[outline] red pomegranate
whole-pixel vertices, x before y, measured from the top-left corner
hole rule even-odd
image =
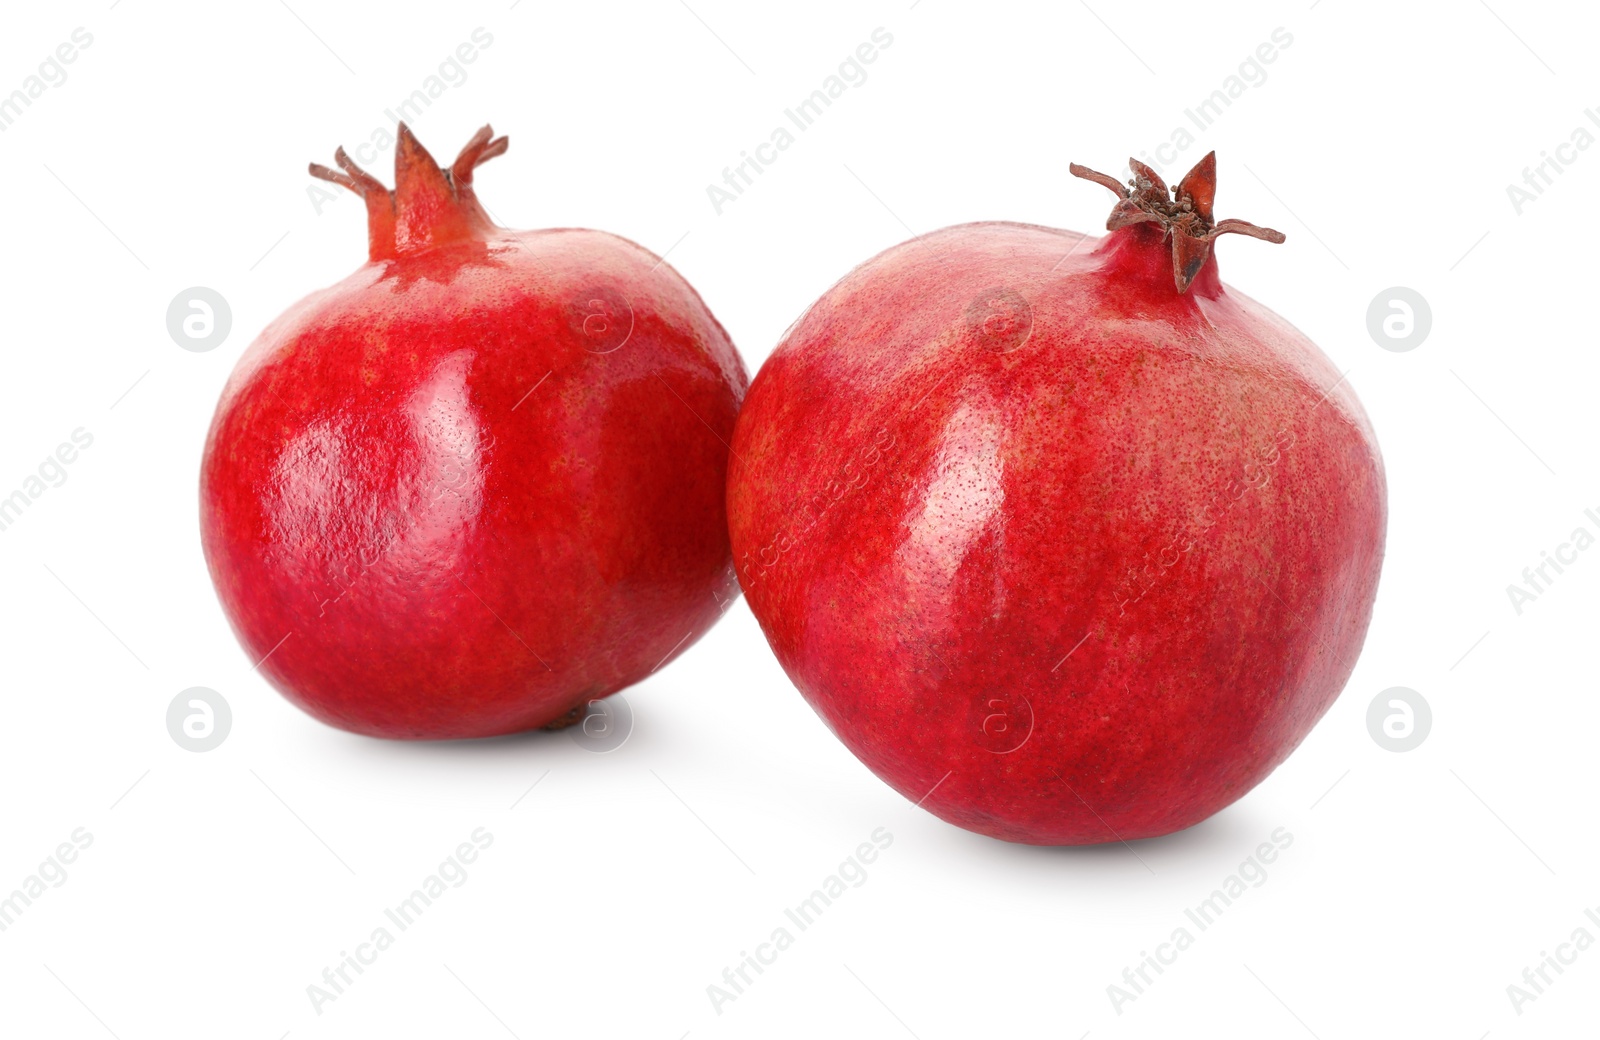
[[[1162,835],[1199,822],[1248,792],[1298,745],[1348,680],[1367,629],[1380,572],[1386,517],[1384,473],[1372,430],[1352,391],[1319,350],[1285,320],[1221,283],[1210,243],[1227,231],[1282,242],[1280,233],[1212,216],[1216,163],[1210,154],[1170,193],[1156,172],[1134,161],[1131,188],[1075,165],[1071,171],[1118,193],[1105,239],[1020,223],[979,223],[947,228],[891,248],[849,274],[800,317],[755,379],[735,430],[728,516],[740,583],[782,666],[830,728],[882,780],[947,821],[987,835],[1032,844],[1085,844]]]
[[[338,151],[339,172],[313,165],[310,172],[361,194],[369,216],[370,261],[341,283],[306,298],[270,325],[243,356],[222,394],[206,443],[201,478],[202,538],[221,603],[252,661],[292,701],[324,722],[360,733],[413,739],[487,736],[576,721],[587,703],[639,681],[703,635],[735,592],[723,505],[728,442],[747,379],[734,345],[691,286],[659,257],[625,239],[593,230],[512,231],[494,226],[473,194],[473,171],[507,147],[485,126],[446,170],[400,125],[392,193]]]

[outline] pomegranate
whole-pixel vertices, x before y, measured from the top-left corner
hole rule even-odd
[[[1319,350],[1285,320],[1221,283],[1211,242],[1229,231],[1281,243],[1281,233],[1212,216],[1216,160],[1209,154],[1174,189],[1136,160],[1130,185],[1074,165],[1071,171],[1118,194],[1104,239],[1022,223],[975,223],[935,231],[883,252],[839,281],[792,326],[754,381],[734,433],[729,525],[741,586],[782,666],[827,725],[883,781],[947,821],[996,838],[1041,845],[1085,844],[1159,836],[1199,822],[1248,792],[1299,744],[1348,680],[1369,623],[1382,557],[1386,516],[1384,472],[1371,427],[1352,391]]]
[[[311,173],[361,194],[369,217],[369,261],[341,283],[306,298],[268,326],[242,357],[222,394],[205,446],[201,477],[202,543],[223,608],[251,659],[285,696],[318,719],[361,734],[410,739],[481,737],[578,721],[588,702],[638,682],[704,634],[736,591],[723,507],[728,443],[748,377],[729,338],[691,286],[662,259],[628,240],[593,230],[510,231],[493,225],[474,193],[473,170],[508,144],[484,126],[447,170],[440,168],[403,123],[398,128],[395,189],[390,192],[338,150],[338,171],[312,165]]]

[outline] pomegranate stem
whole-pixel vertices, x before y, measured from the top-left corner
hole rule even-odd
[[[1212,211],[1216,181],[1215,151],[1208,153],[1171,190],[1151,167],[1130,157],[1129,166],[1135,176],[1125,186],[1115,178],[1075,163],[1068,167],[1074,176],[1095,182],[1112,191],[1119,199],[1107,220],[1107,229],[1113,231],[1131,224],[1148,222],[1160,225],[1165,239],[1170,239],[1176,290],[1182,295],[1210,258],[1213,241],[1222,234],[1235,233],[1275,243],[1286,241],[1283,233],[1234,218],[1214,222]]]
[[[472,190],[473,171],[481,164],[507,151],[508,138],[496,137],[488,124],[473,135],[449,169],[440,168],[403,122],[397,125],[396,186],[392,191],[354,162],[341,146],[335,153],[336,170],[313,162],[309,167],[310,176],[342,186],[362,197],[368,209],[370,260],[393,259],[401,254],[481,236],[492,224]]]

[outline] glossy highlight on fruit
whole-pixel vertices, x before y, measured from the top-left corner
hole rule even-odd
[[[204,448],[200,532],[220,602],[252,662],[287,698],[326,723],[371,736],[417,739],[480,737],[577,722],[589,702],[637,682],[696,642],[736,594],[724,513],[727,443],[748,379],[733,344],[692,287],[659,257],[623,238],[587,229],[512,231],[494,226],[473,192],[474,169],[507,147],[484,126],[449,168],[440,168],[403,124],[398,127],[395,190],[386,189],[339,150],[339,171],[313,165],[312,173],[362,195],[368,211],[370,261],[345,280],[300,302],[271,324],[241,358],[222,395]]]
[[[985,835],[1031,844],[1087,844],[1159,836],[1197,823],[1250,791],[1299,744],[1348,680],[1369,624],[1381,565],[1386,519],[1385,476],[1372,429],[1347,381],[1290,323],[1221,283],[1211,244],[1225,232],[1281,242],[1283,235],[1244,222],[1212,219],[1216,160],[1210,154],[1171,191],[1154,171],[1134,160],[1129,185],[1074,165],[1073,173],[1109,187],[1118,197],[1103,239],[1022,223],[979,223],[946,228],[893,247],[849,273],[796,322],[754,380],[736,428],[728,496],[731,534],[740,584],[782,666],[826,724],[879,778],[942,819]]]

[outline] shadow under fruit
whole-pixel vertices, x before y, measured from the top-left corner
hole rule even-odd
[[[393,192],[338,153],[339,172],[314,165],[311,172],[362,195],[368,211],[370,261],[341,283],[306,298],[270,325],[241,358],[223,393],[207,439],[201,473],[201,530],[205,554],[224,610],[254,664],[288,699],[327,723],[363,734],[410,739],[480,737],[578,721],[587,702],[635,683],[695,642],[735,593],[724,509],[726,446],[748,380],[733,344],[696,293],[666,262],[630,241],[591,229],[512,231],[494,226],[473,192],[473,169],[506,148],[485,126],[448,169],[440,168],[403,125],[399,127]]]
[[[1224,232],[1282,242],[1279,233],[1212,216],[1216,162],[1210,154],[1173,189],[1138,161],[1130,185],[1076,166],[1073,171],[1118,195],[1105,238],[1010,222],[949,227],[894,247],[852,271],[799,318],[754,380],[736,429],[728,501],[736,568],[748,602],[787,673],[838,738],[886,783],[947,821],[984,834],[1028,844],[1085,844],[1163,835],[1201,821],[1252,789],[1298,745],[1348,681],[1370,620],[1384,549],[1385,477],[1373,432],[1351,388],[1316,347],[1283,319],[1221,283],[1211,245]]]

